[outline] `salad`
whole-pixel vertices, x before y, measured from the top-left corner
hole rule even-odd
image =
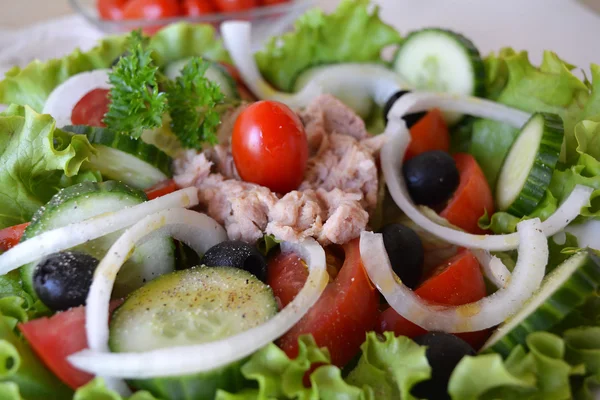
[[[539,66],[531,64],[526,52],[505,48],[483,57],[469,38],[438,27],[403,34],[379,20],[378,9],[365,0],[343,0],[331,15],[314,8],[297,20],[294,31],[272,39],[258,54],[250,51],[251,24],[239,20],[223,24],[220,39],[211,25],[172,24],[149,38],[140,32],[104,38],[93,50],[9,70],[0,84],[0,103],[9,105],[0,118],[0,399],[148,400],[211,399],[592,399],[600,378],[600,208],[600,66],[593,65],[578,79],[573,66],[548,50]]]

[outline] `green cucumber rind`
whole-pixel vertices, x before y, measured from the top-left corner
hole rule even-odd
[[[392,65],[395,66],[398,58],[401,54],[403,45],[418,36],[424,33],[440,33],[453,38],[464,50],[469,59],[473,70],[474,86],[471,96],[481,97],[485,97],[486,91],[486,79],[485,66],[483,60],[479,51],[472,41],[460,33],[447,29],[436,27],[429,27],[409,33],[402,41],[396,52]]]
[[[93,182],[83,182],[63,189],[56,194],[50,201],[35,212],[30,223],[25,230],[20,241],[22,242],[43,232],[45,219],[52,215],[59,208],[72,201],[76,201],[79,196],[87,194],[108,193],[119,193],[126,197],[137,198],[142,202],[147,200],[147,196],[143,191],[129,187],[117,181],[106,181],[101,183]],[[33,274],[36,263],[29,263],[19,268],[19,270],[24,290],[36,299],[38,298],[33,286]]]
[[[556,290],[549,295],[539,307],[528,315],[509,331],[499,338],[491,337],[484,347],[488,351],[496,352],[506,358],[516,346],[525,344],[527,336],[532,332],[549,330],[560,322],[575,309],[583,304],[600,289],[600,259],[591,249],[584,249],[572,256],[583,257],[579,265],[570,276],[566,277]],[[545,280],[557,278],[560,273],[561,266],[559,266],[547,276]],[[568,258],[564,263],[570,262]]]
[[[102,145],[125,153],[134,156],[140,160],[157,169],[167,176],[171,178],[173,174],[172,167],[173,160],[165,153],[153,145],[146,143],[142,140],[133,138],[127,135],[117,133],[106,128],[92,127],[81,125],[63,127],[63,129],[70,132],[78,134],[85,134],[92,145]]]
[[[507,209],[507,212],[518,217],[522,217],[532,213],[542,200],[550,183],[559,158],[564,138],[564,128],[562,119],[558,115],[549,113],[537,113],[532,116],[530,120],[540,115],[544,118],[544,131],[531,169],[523,187],[517,197]]]

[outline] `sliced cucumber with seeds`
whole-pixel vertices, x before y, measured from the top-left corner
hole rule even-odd
[[[137,352],[204,343],[225,338],[257,326],[267,321],[277,313],[278,307],[271,288],[246,271],[230,267],[207,267],[203,266],[176,272],[160,277],[134,292],[114,314],[110,326],[110,349],[115,352]],[[219,388],[230,391],[239,390],[239,383],[243,380],[239,370],[243,361],[238,362],[209,372],[180,377],[169,377],[131,381],[132,386],[151,391],[155,396],[172,399],[212,399]]]
[[[563,120],[557,115],[546,113],[536,113],[525,123],[507,154],[497,180],[496,193],[496,202],[499,209],[520,217],[530,214],[538,205],[543,198],[550,182],[559,157],[564,136]]]
[[[210,63],[210,65],[204,75],[207,79],[219,85],[222,93],[227,97],[231,99],[239,99],[240,97],[237,87],[236,81],[222,65],[216,62],[205,60]],[[174,79],[181,75],[181,72],[191,59],[192,58],[187,58],[169,64],[165,69],[165,74],[169,79]]]
[[[68,126],[62,129],[77,134],[85,134],[96,150],[96,154],[90,158],[89,163],[105,177],[122,182],[130,186],[140,189],[145,189],[167,179],[172,176],[172,159],[156,147],[141,140],[125,135],[116,133],[108,129],[79,125],[81,126]]]
[[[48,203],[35,213],[30,224],[24,232],[22,240],[26,240],[43,232],[74,223],[102,214],[116,211],[126,207],[139,204],[147,200],[143,192],[129,187],[119,182],[113,181],[108,181],[102,183],[86,182],[69,187],[56,194]],[[175,269],[175,258],[173,241],[169,238],[154,238],[137,247],[130,259],[124,265],[116,280],[113,295],[117,297],[121,297],[140,287],[146,282]],[[114,242],[123,233],[119,231],[75,247],[71,250],[81,251],[101,260]],[[33,276],[37,263],[31,263],[21,267],[20,271],[24,289],[37,299],[33,284]]]
[[[470,40],[459,34],[448,30],[437,28],[428,28],[413,32],[404,39],[396,55],[393,68],[416,89],[453,93],[461,95],[481,96],[485,95],[485,72],[483,62],[478,50]],[[452,113],[445,113],[444,115],[448,123],[452,124],[457,123],[463,115]]]
[[[592,250],[584,249],[567,259],[545,278],[540,288],[529,300],[524,307],[498,328],[485,344],[483,348],[500,354],[506,357],[516,345],[524,344],[528,335],[533,332],[549,330],[560,322],[575,309],[585,303],[600,287],[600,259]]]

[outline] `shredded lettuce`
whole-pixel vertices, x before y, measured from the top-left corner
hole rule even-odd
[[[346,62],[381,62],[381,52],[385,47],[400,42],[400,36],[394,28],[382,22],[378,15],[378,8],[371,5],[369,0],[342,0],[336,11],[328,15],[318,8],[312,9],[296,21],[295,31],[271,39],[266,45],[264,49],[255,55],[260,70],[264,78],[280,90],[291,92],[298,75],[313,66]]]
[[[95,150],[84,135],[71,135],[56,128],[54,119],[47,115],[38,114],[27,106],[12,105],[0,115],[0,229],[29,221],[35,211],[45,204],[60,189],[63,176],[72,177],[78,173],[82,165]]]
[[[105,37],[96,47],[87,52],[83,52],[78,49],[64,58],[50,60],[46,62],[35,61],[24,68],[14,67],[6,72],[4,80],[0,81],[0,104],[13,104],[28,105],[38,112],[42,111],[45,102],[49,95],[57,86],[76,74],[97,69],[110,68],[117,58],[125,51],[127,35]],[[153,57],[156,61],[158,66],[164,67],[167,63],[192,56],[201,56],[218,61],[230,61],[229,57],[221,42],[216,37],[214,28],[209,25],[178,23],[169,26],[156,33],[150,40],[149,47],[154,50]]]

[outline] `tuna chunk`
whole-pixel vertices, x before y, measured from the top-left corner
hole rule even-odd
[[[331,191],[326,191],[322,189],[318,189],[317,194],[328,207],[328,216],[319,236],[317,238],[320,243],[325,244],[332,243],[343,244],[359,236],[361,231],[365,230],[369,219],[369,215],[361,205],[361,201],[362,196],[356,194],[346,193],[338,188]]]
[[[174,161],[174,180],[178,186],[183,188],[187,187],[196,186],[210,175],[212,166],[212,162],[208,160],[204,153],[197,154],[194,150],[189,150]]]
[[[321,188],[330,191],[337,188],[349,193],[360,194],[362,205],[369,211],[373,210],[377,204],[378,174],[375,159],[372,154],[372,150],[362,145],[361,142],[350,136],[333,133],[324,137],[321,147],[316,155],[309,160],[304,182],[300,186],[300,190]]]

